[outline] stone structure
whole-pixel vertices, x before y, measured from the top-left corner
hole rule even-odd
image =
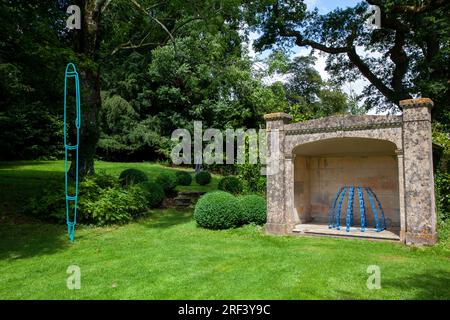
[[[267,233],[287,234],[292,232],[296,226],[309,223],[320,225],[327,225],[326,219],[331,202],[339,187],[346,185],[370,186],[379,197],[388,223],[387,229],[398,234],[398,239],[409,244],[433,244],[436,240],[436,220],[432,152],[431,119],[430,113],[433,103],[429,98],[401,101],[403,116],[335,116],[299,123],[291,123],[292,117],[284,113],[266,114],[268,139],[267,190],[268,216]]]

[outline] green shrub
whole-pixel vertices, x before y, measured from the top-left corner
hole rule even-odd
[[[242,212],[242,223],[247,224],[253,223],[258,225],[262,225],[266,223],[267,216],[267,212],[266,199],[258,195],[248,195],[246,196],[242,196],[238,198],[241,206]]]
[[[130,185],[127,189],[119,188],[111,188],[104,190],[96,201],[92,201],[86,204],[84,210],[90,214],[97,225],[122,224],[126,223],[143,213],[146,209],[147,197],[146,199],[147,192],[142,188],[137,185]]]
[[[206,185],[210,183],[211,181],[211,175],[209,172],[205,171],[201,171],[197,173],[195,177],[196,182],[200,185]]]
[[[229,193],[221,191],[216,191],[214,192],[208,193],[201,197],[195,206],[194,217],[198,225],[204,228],[217,230],[220,229],[227,229],[239,226],[241,221],[241,208],[239,203],[235,197]]]
[[[140,183],[148,180],[146,173],[140,170],[136,169],[127,169],[123,171],[122,171],[119,177],[119,181],[122,186],[128,186],[134,184],[138,184]]]
[[[54,222],[61,223],[65,222],[65,193],[64,186],[61,182],[57,184],[52,184],[44,188],[39,196],[33,197],[29,199],[25,204],[23,209],[25,214],[33,216],[39,219],[46,220]]]
[[[165,193],[168,194],[173,193],[177,185],[177,181],[174,175],[165,173],[161,173],[156,177],[155,182],[162,187]]]
[[[162,203],[165,197],[165,193],[162,187],[158,184],[154,182],[148,181],[138,184],[144,189],[146,193],[147,205],[151,208],[155,208],[159,207]]]
[[[191,174],[185,171],[177,171],[176,173],[176,177],[178,185],[187,186],[189,186],[190,185],[192,181],[192,177]]]
[[[450,173],[438,171],[435,177],[436,198],[436,202],[438,211],[439,219],[444,220],[450,220]]]
[[[112,176],[104,173],[100,173],[93,176],[89,176],[80,182],[79,187],[78,199],[77,220],[78,223],[101,225],[116,223],[124,223],[130,220],[134,217],[145,211],[148,202],[147,193],[142,187],[130,186],[125,189],[119,187],[118,180]],[[25,207],[25,213],[32,215],[40,219],[61,223],[65,223],[66,219],[65,212],[65,195],[64,184],[63,183],[53,184],[46,188],[39,197],[30,199],[29,203]],[[68,193],[72,195],[75,193],[72,186]]]
[[[244,192],[249,193],[253,193],[264,194],[266,191],[266,177],[261,174],[262,166],[260,163],[256,164],[250,164],[246,163],[238,166],[239,176],[238,174],[239,179],[243,182]]]
[[[219,181],[218,188],[220,190],[221,190],[232,193],[233,194],[237,194],[242,193],[243,189],[243,185],[239,179],[233,176],[228,176],[223,178]]]
[[[103,188],[101,189],[111,188],[115,187],[119,185],[119,182],[118,178],[103,171],[101,171],[96,174],[87,178],[87,180],[92,179],[98,187]]]

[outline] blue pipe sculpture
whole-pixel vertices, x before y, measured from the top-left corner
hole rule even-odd
[[[69,63],[66,68],[65,72],[64,93],[64,136],[65,158],[65,188],[66,210],[66,220],[68,228],[68,235],[71,241],[74,241],[77,212],[78,192],[78,158],[79,136],[79,131],[81,124],[80,94],[79,77],[74,64],[73,63]],[[76,100],[76,117],[75,121],[76,133],[76,145],[69,145],[67,140],[67,82],[68,78],[75,78]],[[68,186],[68,157],[69,151],[75,151],[75,163],[76,167],[75,172],[75,190],[74,195],[69,195]],[[74,207],[73,220],[70,219],[70,203],[73,202]]]
[[[346,231],[350,232],[350,227],[354,225],[354,200],[355,190],[357,191],[359,203],[359,208],[361,220],[361,224],[360,228],[361,232],[365,232],[366,228],[366,210],[365,205],[364,192],[369,200],[374,218],[376,231],[380,232],[386,229],[386,223],[384,213],[379,200],[371,188],[367,187],[351,186],[346,186],[341,188],[340,188],[335,197],[328,215],[328,225],[330,229],[336,228],[334,229],[340,230],[340,218],[342,206],[345,196],[348,191],[347,202],[346,225]]]

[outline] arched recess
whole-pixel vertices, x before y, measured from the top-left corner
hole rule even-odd
[[[396,153],[397,147],[395,143],[385,140],[368,138],[348,137],[336,137],[297,145],[291,150],[294,157],[294,208],[301,223],[308,223],[327,224],[327,217],[331,203],[340,187],[349,185],[358,186],[366,186],[372,188],[379,198],[388,222],[388,229],[395,232],[399,231],[401,224],[400,212],[398,166]],[[359,224],[359,213],[358,206],[355,206],[355,225]],[[346,200],[344,200],[343,209],[347,208]],[[341,219],[346,219],[344,214]],[[369,220],[369,224],[375,222]]]

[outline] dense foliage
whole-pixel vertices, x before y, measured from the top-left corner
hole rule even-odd
[[[103,225],[108,224],[119,224],[128,222],[132,219],[144,213],[148,205],[154,196],[149,194],[150,190],[139,185],[131,185],[126,188],[120,188],[118,178],[104,173],[97,173],[96,175],[88,177],[81,181],[79,187],[79,198],[77,214],[77,222],[87,224]],[[29,204],[25,207],[25,212],[34,216],[40,219],[58,222],[65,222],[65,212],[64,187],[61,183],[57,185],[51,185],[43,191],[39,197],[30,199]],[[69,191],[73,195],[73,185]],[[71,211],[71,218],[73,214]]]
[[[157,184],[161,186],[166,194],[170,194],[174,192],[177,185],[177,180],[175,176],[173,174],[161,173],[156,177],[155,182]]]
[[[195,175],[195,179],[198,184],[201,185],[206,185],[210,183],[212,178],[210,173],[206,171],[200,171]]]
[[[243,191],[243,187],[242,183],[237,177],[231,176],[226,176],[219,181],[218,188],[220,190],[228,192],[232,194],[238,194],[242,192]]]
[[[187,186],[189,186],[192,182],[192,176],[189,172],[183,171],[177,171],[175,175],[176,175],[176,177],[178,185]]]
[[[333,78],[341,83],[365,79],[369,83],[363,92],[367,109],[373,108],[394,111],[400,100],[412,98],[416,94],[432,98],[436,103],[433,113],[433,119],[440,121],[448,126],[450,122],[449,104],[450,86],[448,81],[450,72],[449,66],[450,38],[450,2],[443,0],[414,1],[410,0],[372,0],[362,1],[353,7],[345,8],[337,8],[325,14],[320,14],[318,9],[308,11],[305,2],[293,0],[259,0],[257,1],[245,1],[244,6],[248,24],[260,32],[261,36],[256,42],[257,49],[266,49],[274,46],[281,47],[290,47],[295,46],[310,48],[328,54],[327,67]],[[381,10],[381,29],[373,30],[367,26],[368,5],[378,5]]]
[[[163,188],[158,184],[154,182],[150,181],[146,181],[138,185],[146,192],[146,198],[148,207],[151,208],[155,208],[160,207],[165,197],[165,193]]]
[[[127,186],[144,182],[148,180],[146,173],[140,170],[131,168],[132,169],[127,169],[121,172],[120,176],[119,177],[119,181],[122,186]]]
[[[241,208],[239,203],[234,196],[229,193],[221,191],[217,191],[208,193],[200,198],[196,205],[194,213],[194,218],[198,225],[204,228],[216,230],[221,229],[227,229],[239,226],[241,222]]]
[[[243,224],[249,224],[254,223],[252,224],[262,225],[266,223],[267,217],[267,206],[265,198],[261,196],[257,195],[245,195],[247,196],[242,196],[238,198],[241,206],[242,214],[242,220]]]
[[[439,219],[443,220],[450,221],[450,172],[443,172],[439,171],[435,176],[436,194],[437,210],[438,208]]]

